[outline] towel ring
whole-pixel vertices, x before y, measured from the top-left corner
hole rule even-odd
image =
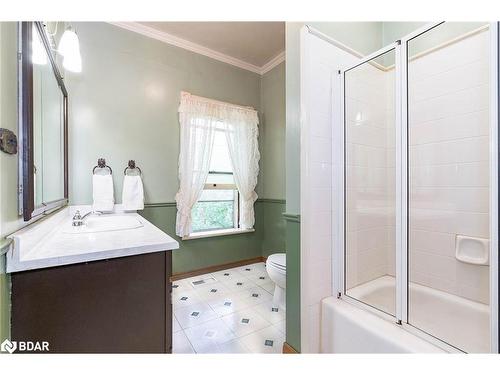
[[[93,168],[92,173],[93,174],[95,174],[95,170],[98,168],[102,169],[106,168],[109,169],[110,174],[112,174],[112,170],[110,166],[106,165],[106,162],[104,158],[99,158],[97,162],[97,165]]]
[[[128,161],[128,165],[124,170],[124,175],[128,174],[127,173],[127,170],[131,169],[132,170],[138,170],[140,175],[142,175],[142,173],[141,169],[137,166],[136,165],[134,160],[130,160]]]

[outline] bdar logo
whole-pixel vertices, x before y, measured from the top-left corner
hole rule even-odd
[[[49,352],[49,343],[46,341],[10,341],[9,339],[5,339],[0,346],[0,351],[3,352],[14,353],[15,351],[20,352]]]
[[[3,352],[9,352],[11,355],[17,348],[17,344],[14,340],[14,343],[7,339],[5,339],[0,346],[0,350]]]

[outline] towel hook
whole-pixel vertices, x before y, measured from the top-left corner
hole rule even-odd
[[[106,168],[109,169],[110,174],[112,174],[112,170],[111,167],[106,164],[106,160],[103,158],[99,158],[97,162],[97,165],[93,167],[92,173],[95,174],[95,170],[98,168],[102,169]]]
[[[138,170],[140,175],[142,175],[142,172],[140,168],[135,164],[135,160],[130,160],[128,161],[128,165],[124,170],[124,174],[125,176],[128,169],[134,170],[136,169]]]

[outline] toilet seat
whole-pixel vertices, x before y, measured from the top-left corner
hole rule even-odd
[[[269,264],[281,271],[286,271],[286,254],[284,253],[277,253],[269,256],[268,259]]]

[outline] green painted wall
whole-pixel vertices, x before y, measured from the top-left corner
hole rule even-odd
[[[179,273],[198,269],[209,266],[223,264],[245,259],[253,258],[261,256],[261,244],[263,232],[262,219],[262,205],[258,201],[255,206],[256,218],[255,233],[215,237],[183,241],[175,235],[175,228],[176,208],[174,204],[154,207],[150,206],[145,208],[142,215],[168,234],[179,241],[180,246],[179,250],[173,251],[173,273]]]
[[[70,98],[70,199],[72,204],[85,204],[91,201],[90,172],[98,157],[105,157],[115,171],[115,192],[118,203],[121,199],[122,169],[132,157],[143,169],[147,203],[172,202],[178,187],[177,166],[179,136],[177,110],[180,90],[185,90],[207,97],[255,107],[261,115],[260,133],[261,169],[257,191],[261,199],[256,204],[256,233],[181,242],[181,251],[174,252],[174,273],[265,255],[269,252],[284,251],[284,224],[280,215],[284,208],[284,149],[285,145],[284,96],[284,63],[262,76],[220,62],[104,23],[75,23],[80,40],[83,63],[82,74],[66,73],[65,79]],[[2,23],[0,25],[1,61],[0,111],[1,125],[17,132],[17,72],[16,49],[17,40],[16,23]],[[0,232],[2,237],[18,229],[24,224],[17,214],[17,157],[0,153],[1,193]],[[147,207],[142,214],[170,234],[174,236],[175,208],[167,203]],[[10,283],[7,275],[0,273],[0,337],[9,336],[10,307]]]
[[[255,203],[256,224],[254,233],[182,241],[175,233],[175,224],[176,212],[175,203],[147,205],[141,215],[152,222],[158,227],[180,242],[180,249],[173,252],[173,273],[185,272],[210,266],[223,264],[268,255],[279,252],[285,252],[286,229],[283,214],[285,207],[285,202],[281,200],[260,199]]]
[[[286,252],[285,233],[285,222],[281,214],[285,211],[285,153],[286,141],[285,64],[284,62],[262,76],[261,85],[261,161],[260,165],[261,173],[259,182],[262,211],[261,223],[263,228],[261,250],[262,256],[266,256],[279,252]]]
[[[123,169],[129,159],[135,159],[143,172],[146,201],[150,203],[172,202],[178,189],[178,173],[179,135],[178,108],[181,90],[189,91],[194,94],[253,107],[260,111],[260,79],[259,75],[106,23],[91,22],[87,23],[73,23],[81,42],[82,74],[67,74],[66,79],[70,97],[70,198],[72,203],[83,204],[91,202],[91,183],[90,172],[99,157],[105,157],[109,165],[115,169],[115,200],[120,203],[123,178]]]
[[[309,25],[340,42],[361,53],[367,55],[382,47],[383,22],[305,22]]]
[[[286,208],[287,212],[299,214],[300,210],[300,28],[305,24],[296,22],[287,22],[286,25],[286,152],[286,199],[287,203]]]
[[[291,215],[285,214],[286,222],[287,265],[286,296],[287,309],[286,312],[286,340],[289,345],[299,352],[301,351],[301,336],[300,291],[300,215]]]
[[[259,146],[261,154],[259,181],[256,191],[260,198],[284,199],[285,98],[285,63],[281,64],[262,76],[156,40],[104,23],[74,23],[81,44],[82,74],[66,74],[70,103],[70,200],[72,204],[91,204],[91,183],[90,172],[98,157],[104,157],[114,170],[115,200],[121,202],[122,171],[129,159],[135,159],[143,172],[146,203],[159,205],[147,207],[142,214],[171,235],[175,234],[175,208],[172,203],[178,188],[179,125],[177,112],[181,90],[189,91],[194,94],[253,107],[259,111]],[[256,205],[256,233],[182,241],[180,250],[173,253],[173,269],[174,273],[261,256],[264,251],[284,251],[284,225],[279,213],[284,202],[259,201]]]
[[[261,119],[260,134],[261,160],[260,165],[261,175],[259,181],[260,192],[259,197],[269,199],[285,199],[285,147],[286,125],[285,80],[285,63],[283,62],[262,76],[261,83],[261,90],[260,121]]]
[[[286,212],[296,216],[300,215],[300,29],[305,24],[296,22],[286,22],[286,29],[286,208]],[[287,303],[286,320],[286,342],[296,350],[300,352],[300,239],[300,223],[291,223],[287,220],[286,227],[287,271],[287,278],[286,299]]]
[[[260,218],[263,228],[261,247],[261,255],[266,257],[274,253],[287,252],[286,243],[286,223],[283,217],[283,212],[284,214],[286,204],[284,200],[263,199],[260,203],[262,210],[262,218]]]

